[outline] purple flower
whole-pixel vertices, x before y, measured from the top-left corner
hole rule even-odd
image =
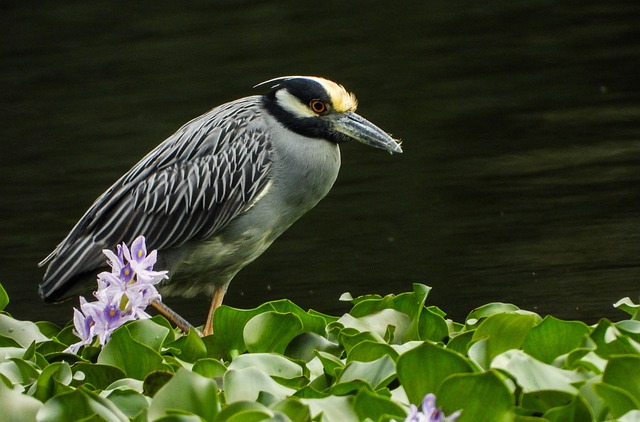
[[[448,416],[445,416],[441,409],[436,406],[436,395],[429,393],[423,399],[420,410],[417,406],[410,404],[410,412],[404,422],[455,422],[461,413],[461,411],[457,411]]]
[[[81,346],[91,345],[96,336],[101,345],[105,345],[114,330],[128,321],[151,317],[144,310],[152,301],[161,299],[160,295],[155,286],[162,280],[168,278],[167,271],[153,271],[153,266],[157,259],[157,251],[152,251],[148,256],[144,237],[140,236],[134,240],[130,251],[125,242],[117,246],[116,253],[109,250],[104,250],[108,263],[111,267],[111,271],[101,272],[98,276],[98,290],[93,294],[98,301],[88,302],[81,296],[80,301],[80,310],[74,309],[74,334],[81,340],[65,350],[76,354]]]

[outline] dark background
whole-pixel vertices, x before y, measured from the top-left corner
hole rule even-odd
[[[435,287],[428,301],[460,321],[472,308],[490,301],[510,302],[539,313],[592,322],[601,317],[619,319],[625,316],[611,305],[625,295],[637,299],[640,276],[640,5],[636,0],[592,1],[439,1],[404,7],[385,1],[320,3],[241,1],[183,3],[67,1],[47,2],[3,1],[1,9],[0,85],[0,281],[12,297],[8,311],[19,319],[70,321],[73,302],[60,306],[42,304],[36,293],[43,271],[35,266],[62,239],[95,198],[146,153],[186,121],[223,102],[263,91],[251,89],[255,84],[280,75],[311,74],[337,80],[358,95],[361,114],[403,141],[404,154],[392,156],[355,143],[343,146],[343,170],[330,195],[233,280],[225,304],[248,308],[272,299],[289,298],[303,307],[336,314],[349,308],[337,299],[342,292],[387,294],[409,291],[415,281]],[[167,301],[196,324],[204,321],[208,299]]]

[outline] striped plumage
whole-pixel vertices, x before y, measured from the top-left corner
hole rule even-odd
[[[45,301],[61,301],[91,287],[93,274],[106,264],[101,251],[144,234],[150,248],[159,250],[158,268],[170,270],[170,280],[160,289],[163,294],[194,295],[201,291],[217,294],[218,306],[230,281],[239,270],[258,256],[287,228],[326,195],[336,179],[340,163],[338,143],[353,139],[395,152],[402,152],[396,143],[383,132],[354,113],[355,99],[337,84],[320,78],[290,77],[279,79],[268,94],[243,98],[220,106],[192,120],[155,148],[98,198],[65,238],[40,265],[49,264],[39,291]],[[312,101],[323,101],[328,110],[304,110],[318,105]]]

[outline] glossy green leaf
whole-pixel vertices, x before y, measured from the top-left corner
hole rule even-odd
[[[273,309],[271,305],[267,303],[257,308],[249,310],[240,310],[222,304],[215,312],[213,324],[214,331],[214,335],[203,339],[208,350],[208,356],[222,357],[226,359],[237,356],[247,350],[244,339],[243,330],[248,321],[255,316]]]
[[[530,314],[504,313],[498,313],[488,317],[482,321],[475,331],[473,338],[474,341],[485,340],[480,346],[472,345],[469,350],[469,357],[471,358],[483,368],[488,368],[493,358],[499,354],[511,349],[520,349],[522,346],[526,337],[536,322],[537,316]]]
[[[420,313],[419,322],[419,340],[427,340],[437,342],[443,342],[448,336],[449,332],[447,324],[443,317],[430,309],[425,309]]]
[[[600,357],[609,358],[615,355],[640,354],[640,344],[624,334],[610,321],[603,319],[596,326],[592,331],[590,337],[597,346],[596,352]]]
[[[206,421],[213,421],[216,417],[219,411],[218,396],[218,388],[215,381],[201,376],[185,369],[181,369],[175,374],[173,378],[160,389],[156,394],[149,408],[149,418],[154,419],[179,411],[188,412],[197,415]]]
[[[329,396],[329,397],[314,399],[301,399],[301,402],[305,404],[309,407],[313,420],[321,420],[316,418],[321,414],[323,415],[322,421],[333,422],[333,421],[348,422],[358,422],[360,421],[353,405],[354,400],[354,396]]]
[[[171,330],[164,326],[157,323],[152,319],[145,319],[132,322],[126,325],[126,327],[132,339],[142,344],[147,346],[156,352],[160,352],[165,341],[171,333]]]
[[[473,329],[479,325],[484,319],[496,314],[507,313],[514,313],[520,309],[515,305],[506,303],[494,302],[479,307],[474,310],[467,316],[466,321],[466,329]]]
[[[591,412],[587,403],[579,396],[575,396],[569,404],[562,406],[553,408],[544,413],[544,418],[552,422],[577,422],[590,421],[594,419],[594,416]]]
[[[389,326],[394,326],[394,338],[393,343],[402,343],[406,332],[411,322],[410,318],[404,313],[391,309],[384,309],[375,313],[356,318],[348,314],[343,315],[337,322],[341,324],[346,328],[352,328],[360,332],[364,332],[371,333],[377,341],[384,342],[385,335],[388,331]]]
[[[635,409],[637,410],[632,410],[628,412],[619,418],[617,422],[636,422],[640,421],[640,410]]]
[[[484,373],[462,374],[452,375],[444,381],[436,393],[437,405],[448,415],[458,410],[463,410],[456,422],[510,422],[515,420],[513,395],[503,380],[495,372],[489,371]]]
[[[311,417],[310,411],[308,407],[304,404],[296,397],[290,397],[276,403],[270,407],[274,411],[279,412],[285,415],[293,422],[305,422],[310,421]]]
[[[615,307],[625,312],[631,316],[633,320],[638,320],[640,316],[640,304],[636,304],[628,297],[624,297],[626,298],[621,299],[613,305]]]
[[[7,293],[2,284],[1,282],[0,284],[0,311],[3,311],[9,303],[9,297]]]
[[[218,360],[209,358],[199,359],[201,360],[196,361],[192,368],[192,371],[207,378],[212,378],[221,377],[227,369],[223,363]]]
[[[281,300],[269,302],[274,310],[279,313],[290,313],[296,315],[300,320],[303,326],[303,331],[315,333],[319,335],[324,335],[328,316],[322,316],[317,313],[312,313],[305,311],[297,305],[289,300],[283,299]],[[335,318],[331,319],[335,321]]]
[[[495,357],[492,363],[491,368],[500,369],[510,374],[522,388],[525,393],[534,391],[545,390],[554,390],[563,391],[572,394],[577,394],[578,390],[572,385],[585,379],[580,374],[569,370],[564,370],[548,364],[538,361],[520,350],[509,350]]]
[[[0,314],[0,335],[14,340],[21,346],[25,348],[34,342],[40,342],[50,340],[41,333],[37,325],[32,322],[26,321],[20,321],[12,318],[4,314]]]
[[[294,394],[295,390],[284,386],[278,383],[264,372],[256,368],[251,367],[237,370],[230,369],[223,375],[223,389],[226,400],[226,403],[232,403],[240,401],[256,401],[261,391],[265,391],[270,393],[279,399],[283,399]]]
[[[293,339],[287,346],[285,351],[285,355],[293,359],[301,360],[307,362],[314,358],[316,350],[330,353],[338,356],[342,351],[342,347],[322,336],[312,332],[304,332]]]
[[[474,331],[467,331],[456,335],[450,339],[447,343],[446,347],[451,350],[455,351],[461,354],[466,355],[468,354],[469,347],[471,346],[474,333]]]
[[[631,411],[636,409],[640,409],[640,402],[637,401],[634,396],[622,388],[613,385],[602,383],[598,383],[594,385],[595,389],[599,396],[603,398],[609,411],[614,418],[618,418]]]
[[[22,359],[17,358],[13,358],[8,362],[0,363],[0,367],[6,364],[11,364],[15,366],[18,375],[19,374],[20,383],[25,384],[30,384],[36,380],[39,376],[39,372],[37,366],[33,362]],[[5,373],[1,370],[0,368],[0,372]]]
[[[201,337],[197,333],[193,326],[189,331],[187,335],[182,336],[173,342],[167,344],[167,347],[171,347],[176,348],[179,352],[178,357],[183,361],[192,363],[207,356],[207,349]]]
[[[425,342],[424,344],[408,351],[400,356],[397,361],[397,375],[411,403],[419,405],[426,394],[435,392],[446,378],[452,375],[473,372],[473,368],[471,364],[465,357],[445,348]]]
[[[130,419],[112,403],[108,400],[90,392],[82,389],[78,389],[55,396],[48,400],[39,411],[37,416],[39,422],[57,422],[87,420],[96,420],[94,416],[99,416],[101,420],[119,422],[126,422]]]
[[[243,331],[244,341],[249,352],[271,352],[284,354],[289,343],[297,336],[303,332],[303,325],[301,320],[294,313],[281,313],[270,311],[257,315],[247,322]]]
[[[335,377],[342,371],[344,367],[344,363],[337,357],[331,354],[323,352],[317,351],[316,354],[322,365],[324,369],[324,372],[330,376]]]
[[[87,362],[79,362],[73,366],[74,382],[72,384],[78,386],[84,384],[92,385],[95,389],[105,389],[114,382],[125,377],[123,370],[115,366],[99,364],[94,364]]]
[[[634,397],[636,401],[640,403],[640,356],[636,355],[628,356],[616,356],[611,358],[606,367],[602,379],[604,383],[618,387],[624,390]]]
[[[352,348],[350,350],[347,356],[347,363],[354,361],[364,362],[368,362],[376,360],[389,355],[394,361],[398,359],[399,354],[393,347],[387,344],[374,342],[367,340],[359,343]]]
[[[576,321],[562,321],[552,316],[548,316],[543,319],[541,323],[531,329],[525,339],[523,346],[523,350],[533,357],[545,363],[551,364],[559,356],[570,352],[580,346],[584,338],[589,334],[590,330],[586,324]]]
[[[405,419],[406,415],[404,409],[388,397],[382,396],[374,393],[366,389],[360,389],[356,395],[354,401],[354,409],[360,421],[368,419],[375,421],[384,415],[392,417],[400,421]]]
[[[110,401],[129,418],[133,419],[137,416],[144,415],[149,406],[149,402],[144,395],[132,390],[128,389],[126,390],[115,390],[108,394],[106,398]]]
[[[19,390],[15,390],[8,387],[4,382],[0,381],[0,403],[2,404],[1,415],[0,419],[6,422],[19,422],[36,420],[36,415],[42,406],[42,402],[33,397],[25,394],[21,394]]]
[[[247,354],[239,356],[230,363],[228,369],[233,370],[243,369],[252,367],[258,369],[268,375],[283,378],[293,378],[303,376],[303,371],[301,366],[282,356],[268,353],[255,353],[253,354]]]
[[[72,373],[69,365],[65,362],[58,362],[50,365],[43,369],[36,383],[36,388],[33,396],[42,402],[44,402],[58,394],[64,393],[72,390],[69,386],[72,381]]]
[[[231,404],[222,411],[221,411],[216,420],[216,422],[251,422],[267,420],[273,416],[273,412],[265,406],[256,402],[243,401],[241,402],[236,402]]]
[[[384,356],[379,359],[369,362],[361,362],[353,361],[347,364],[335,383],[345,383],[353,381],[360,380],[366,383],[376,390],[387,385],[394,378],[396,373],[395,368],[395,364],[392,358],[388,356]]]
[[[159,353],[152,348],[133,339],[126,325],[116,330],[102,350],[98,357],[98,363],[108,365],[114,366],[121,369],[129,377],[142,380],[151,372],[162,368],[163,360]]]
[[[618,328],[623,334],[628,336],[636,342],[640,342],[640,321],[636,320],[626,320],[615,323],[616,328]]]

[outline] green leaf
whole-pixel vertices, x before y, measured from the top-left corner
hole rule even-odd
[[[85,362],[79,362],[73,366],[74,380],[72,384],[78,386],[83,384],[87,384],[91,385],[95,388],[101,390],[105,389],[114,382],[125,377],[124,372],[119,368],[109,365],[96,364]]]
[[[470,346],[474,335],[474,331],[470,331],[466,332],[463,332],[454,336],[447,342],[446,347],[449,349],[457,352],[464,355],[467,355]]]
[[[270,376],[274,376],[282,378],[294,378],[303,376],[303,371],[301,366],[280,355],[265,353],[256,353],[252,354],[247,354],[239,356],[230,363],[228,369],[236,370],[248,368],[252,367],[258,369]]]
[[[247,322],[243,331],[244,341],[248,350],[253,353],[260,352],[271,352],[284,354],[287,346],[294,338],[303,332],[303,325],[299,317],[292,313],[282,313],[270,311],[257,315]]]
[[[596,353],[602,357],[609,358],[614,355],[636,354],[640,353],[640,344],[621,332],[613,323],[603,318],[592,331],[590,337],[597,346]]]
[[[0,314],[0,335],[14,340],[21,346],[25,348],[29,347],[30,344],[34,342],[39,342],[48,341],[49,339],[41,333],[37,325],[32,322],[26,321],[20,321],[3,314]]]
[[[397,361],[397,376],[411,403],[419,405],[426,394],[435,392],[444,380],[451,375],[474,372],[470,362],[464,357],[453,351],[425,342],[425,343],[402,354]]]
[[[164,326],[159,324],[152,319],[143,319],[134,321],[126,325],[126,327],[132,339],[133,339],[139,343],[147,346],[156,352],[160,352],[164,343],[171,331]]]
[[[618,418],[632,410],[640,409],[640,402],[637,401],[634,396],[622,388],[613,385],[602,383],[595,383],[594,387],[599,396],[603,398],[608,407],[611,414],[614,418]]]
[[[9,303],[9,297],[7,293],[2,284],[1,282],[0,284],[0,311],[3,311]]]
[[[368,362],[376,360],[384,356],[390,356],[395,362],[400,354],[391,346],[385,343],[380,343],[366,340],[357,344],[351,348],[347,356],[347,363],[354,361],[364,362]]]
[[[199,416],[206,421],[213,421],[216,417],[219,411],[218,396],[218,389],[215,381],[201,376],[185,369],[181,369],[174,375],[172,379],[161,388],[156,394],[150,406],[148,415],[151,420],[179,411],[189,412]]]
[[[6,422],[19,422],[32,420],[36,420],[36,415],[42,406],[42,402],[33,397],[25,394],[21,394],[18,390],[14,390],[8,387],[4,382],[0,381],[0,403],[2,403],[2,415],[1,419]]]
[[[324,369],[324,372],[332,377],[336,377],[340,371],[341,372],[344,367],[344,363],[337,357],[331,354],[324,352],[316,351],[316,355],[320,361]]]
[[[616,356],[611,358],[606,367],[602,379],[604,383],[618,387],[624,390],[633,396],[636,401],[640,403],[640,356],[635,355],[629,356]]]
[[[495,357],[490,367],[504,370],[514,377],[525,393],[534,391],[545,390],[552,390],[563,391],[572,394],[577,394],[578,390],[572,384],[582,381],[583,377],[579,374],[573,371],[564,370],[551,365],[546,364],[535,359],[520,350],[509,350]]]
[[[529,332],[535,324],[537,316],[531,314],[499,313],[490,316],[482,321],[474,333],[473,340],[478,342],[470,347],[469,352],[469,357],[471,358],[483,368],[488,368],[494,357],[507,350],[514,349],[520,349]],[[485,340],[479,345],[479,340]]]
[[[129,418],[110,401],[86,390],[82,389],[78,389],[50,398],[38,412],[38,422],[53,422],[91,420],[101,420],[122,422],[129,421]]]
[[[419,322],[419,340],[428,340],[436,342],[443,342],[448,336],[449,332],[447,324],[443,317],[430,309],[425,309],[420,313]]]
[[[368,418],[375,421],[384,415],[400,420],[404,420],[406,416],[404,409],[389,398],[387,397],[376,394],[365,389],[360,389],[355,397],[354,404],[354,409],[357,414],[358,418],[362,421]]]
[[[590,329],[586,324],[578,321],[563,321],[551,316],[546,316],[541,323],[531,329],[525,339],[523,346],[524,351],[535,358],[545,363],[551,364],[557,357],[570,352],[580,346],[585,336],[589,335]]]
[[[394,360],[388,356],[384,356],[377,360],[369,362],[361,362],[353,361],[347,364],[339,376],[336,384],[346,383],[353,381],[360,380],[368,384],[375,390],[385,386],[396,376]]]
[[[227,370],[223,377],[223,389],[227,403],[232,403],[240,401],[256,401],[261,391],[266,391],[279,399],[283,399],[294,394],[295,390],[281,385],[264,372],[256,368],[250,367],[236,370],[232,369]]]
[[[329,397],[314,399],[301,399],[301,402],[309,407],[313,420],[319,420],[318,415],[322,414],[323,416],[322,421],[358,422],[360,421],[356,412],[355,412],[353,404],[354,400],[354,396],[347,396],[343,397],[339,396],[327,396]]]
[[[594,420],[594,416],[591,412],[588,405],[581,396],[575,396],[569,404],[551,409],[544,414],[544,417],[551,422],[578,422]]]
[[[67,392],[71,390],[70,384],[72,380],[72,373],[69,365],[65,362],[57,362],[49,365],[42,371],[36,383],[36,388],[33,396],[42,402],[44,402],[55,395]]]
[[[129,418],[132,419],[139,415],[141,415],[149,408],[149,402],[145,396],[135,391],[127,389],[128,390],[115,390],[107,395],[107,399],[111,402]]]
[[[626,298],[621,299],[613,305],[615,307],[627,313],[631,316],[633,320],[638,320],[640,309],[640,304],[636,304],[628,297],[624,297]]]
[[[404,338],[411,322],[410,318],[404,313],[391,309],[383,309],[374,313],[362,317],[356,318],[348,314],[343,315],[337,322],[341,324],[346,328],[352,328],[360,332],[366,332],[370,333],[380,342],[385,342],[384,338],[389,326],[395,327],[394,338],[393,343],[400,343],[404,342]]]
[[[216,422],[251,422],[267,420],[274,415],[270,409],[260,403],[254,402],[243,401],[241,402],[236,402],[231,404],[221,411],[216,420]]]
[[[243,331],[247,322],[255,316],[272,309],[271,305],[267,303],[257,308],[250,310],[241,310],[223,305],[216,309],[213,322],[214,330],[214,334],[203,339],[207,348],[209,357],[220,357],[226,359],[231,358],[243,353],[247,350],[244,340]]]
[[[192,368],[192,371],[207,378],[214,378],[223,376],[227,369],[223,363],[218,360],[210,358],[206,358],[197,360]]]
[[[281,413],[285,415],[293,422],[306,422],[311,420],[310,409],[304,404],[296,397],[290,397],[286,399],[276,403],[270,407],[273,411]]]
[[[173,378],[174,374],[175,373],[167,371],[161,370],[157,370],[159,371],[154,371],[148,374],[145,378],[142,385],[143,387],[142,389],[145,395],[150,397],[154,397],[161,388],[165,385]]]
[[[320,335],[312,332],[304,332],[293,339],[287,346],[285,351],[285,355],[293,359],[300,360],[307,362],[314,358],[314,351],[319,350],[338,355],[342,352],[342,347]]]
[[[279,313],[291,313],[297,316],[302,323],[304,332],[312,332],[321,335],[325,335],[325,328],[328,322],[328,316],[322,316],[317,313],[310,313],[304,310],[289,300],[284,299],[275,301],[269,302],[275,311]],[[338,318],[330,318],[332,321]]]
[[[469,314],[466,319],[466,329],[471,330],[478,326],[484,319],[496,314],[505,313],[513,313],[519,311],[518,307],[512,304],[494,302],[478,307]]]
[[[443,382],[436,394],[438,406],[448,415],[458,410],[463,410],[456,422],[510,422],[514,420],[514,399],[511,392],[503,380],[493,371],[481,373],[452,375]]]
[[[193,327],[189,330],[188,335],[182,336],[173,342],[169,343],[166,347],[171,347],[177,349],[179,352],[179,358],[186,362],[192,363],[207,356],[207,349],[201,337],[197,333]]]
[[[114,331],[110,339],[103,348],[98,357],[98,363],[117,367],[124,371],[127,376],[140,380],[144,380],[147,375],[151,372],[162,368],[163,359],[158,352],[152,348],[133,339],[129,331],[127,326],[123,326]]]

